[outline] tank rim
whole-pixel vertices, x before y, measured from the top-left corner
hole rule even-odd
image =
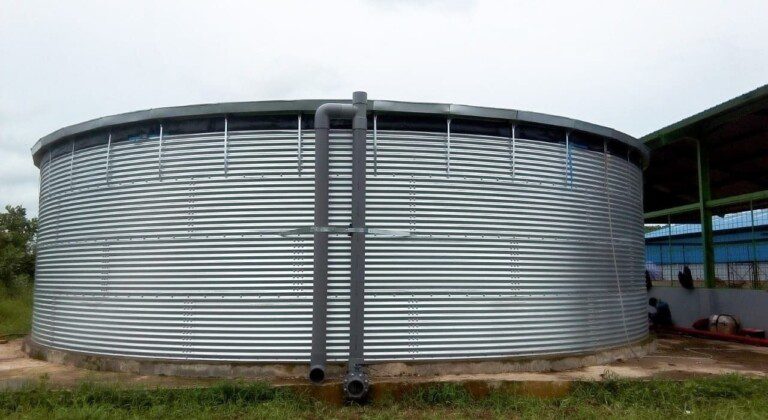
[[[155,108],[124,113],[101,117],[61,128],[39,139],[31,148],[34,164],[39,166],[44,150],[66,138],[89,131],[145,121],[160,120],[178,118],[233,115],[242,114],[305,113],[314,112],[320,105],[330,102],[350,102],[350,100],[335,100],[310,99],[306,100],[287,100],[215,103]],[[547,125],[577,130],[614,139],[638,151],[642,157],[644,167],[648,165],[649,149],[637,138],[611,128],[571,118],[535,112],[510,109],[462,105],[458,104],[411,102],[383,100],[368,100],[368,112],[399,113],[509,121],[515,123],[530,123]]]

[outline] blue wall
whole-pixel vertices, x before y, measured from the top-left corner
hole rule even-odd
[[[715,248],[715,261],[719,263],[737,262],[768,261],[768,226],[760,226],[755,229],[755,247],[753,251],[752,229],[745,230],[741,229],[737,230],[715,232],[714,238]],[[699,233],[674,235],[671,239],[671,256],[670,252],[670,238],[656,235],[655,237],[646,237],[646,261],[658,264],[699,264],[703,262],[701,237]]]

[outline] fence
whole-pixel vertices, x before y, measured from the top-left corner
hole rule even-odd
[[[753,210],[713,217],[715,276],[715,287],[768,289],[768,209],[766,205],[756,209],[753,204]],[[646,269],[654,285],[679,286],[678,275],[686,266],[690,269],[695,287],[704,287],[703,250],[701,232],[701,225],[697,223],[674,223],[675,219],[671,216],[666,224],[646,225]],[[690,221],[690,215],[676,217]]]

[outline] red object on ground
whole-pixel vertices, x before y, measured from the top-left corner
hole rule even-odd
[[[756,338],[730,334],[725,334],[703,330],[673,326],[664,328],[666,330],[696,337],[706,338],[720,340],[752,345],[768,347],[768,339]]]
[[[703,318],[698,320],[693,323],[693,328],[697,330],[700,330],[707,331],[709,326],[709,319],[707,318]]]
[[[765,330],[758,329],[752,328],[742,328],[740,331],[741,335],[742,335],[755,338],[759,338],[763,339],[766,338],[765,334]]]

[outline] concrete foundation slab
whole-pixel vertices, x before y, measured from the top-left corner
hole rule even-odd
[[[266,380],[271,382],[301,380],[307,378],[309,365],[305,363],[244,363],[187,361],[131,358],[97,355],[60,350],[38,344],[28,338],[22,341],[22,351],[35,359],[97,371],[123,372],[144,375],[157,375],[196,378],[223,378],[228,379],[241,378]],[[371,364],[365,368],[372,379],[397,377],[412,378],[454,375],[495,374],[528,372],[553,372],[609,363],[619,360],[646,355],[654,350],[655,342],[650,338],[630,346],[612,348],[586,354],[542,356],[527,358],[486,359],[473,361],[461,360],[421,362],[395,362]],[[331,381],[340,380],[345,372],[345,365],[341,363],[328,363],[326,367],[326,378]]]

